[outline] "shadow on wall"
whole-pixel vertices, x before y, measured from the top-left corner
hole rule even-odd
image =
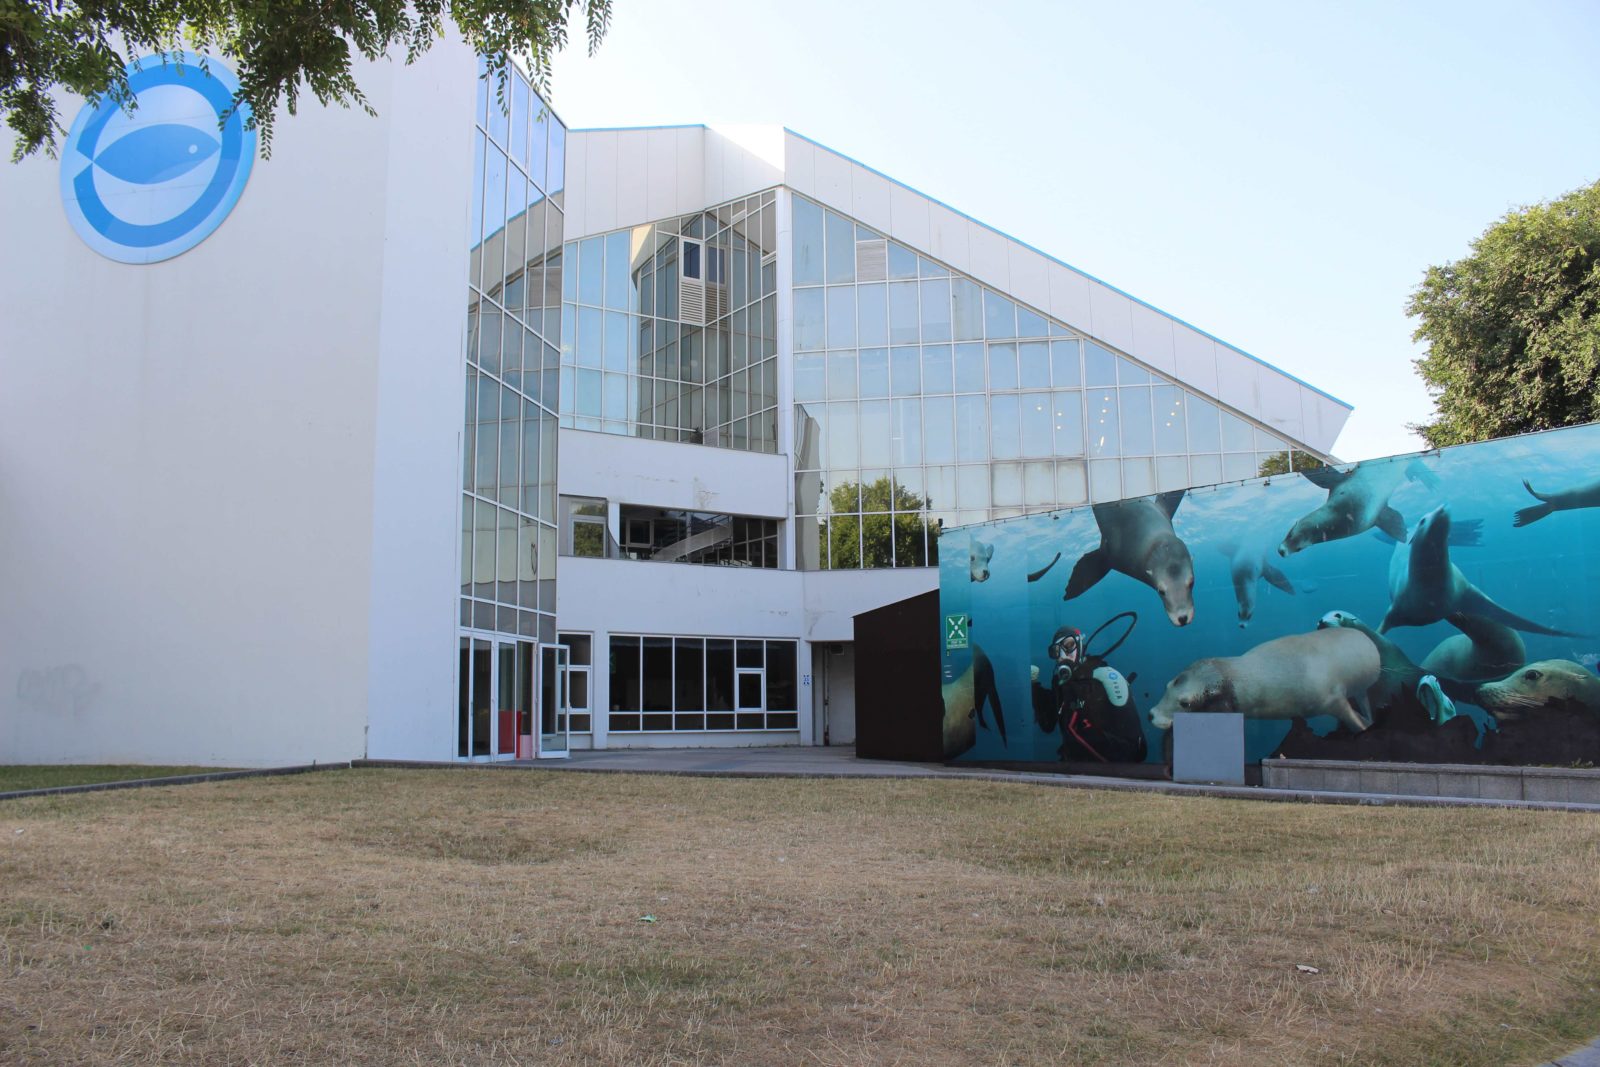
[[[1239,711],[1246,717],[1247,759],[1273,756],[1438,762],[1571,764],[1600,762],[1600,477],[1600,424],[1034,515],[946,531],[939,573],[945,755],[979,761],[1164,762],[1173,713]]]

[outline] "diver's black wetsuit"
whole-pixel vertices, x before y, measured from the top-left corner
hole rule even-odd
[[[1148,747],[1131,692],[1120,707],[1113,703],[1105,685],[1093,673],[1107,664],[1103,657],[1078,654],[1081,636],[1070,627],[1060,628],[1048,651],[1055,668],[1048,688],[1035,679],[1030,690],[1037,725],[1047,734],[1060,729],[1062,740],[1058,755],[1061,760],[1106,763],[1143,762]]]

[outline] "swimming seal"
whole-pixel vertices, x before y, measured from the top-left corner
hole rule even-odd
[[[1585,711],[1600,715],[1600,676],[1570,660],[1554,659],[1528,664],[1498,681],[1478,684],[1474,701],[1499,720],[1513,720],[1526,711],[1538,708]]]
[[[1229,556],[1231,576],[1238,605],[1239,627],[1244,628],[1253,617],[1255,607],[1257,583],[1260,578],[1284,592],[1294,596],[1296,590],[1291,581],[1267,557],[1268,546],[1258,541],[1247,541],[1239,543],[1225,542],[1218,546],[1223,553]]]
[[[1299,471],[1307,480],[1328,491],[1327,501],[1295,522],[1278,548],[1279,555],[1286,557],[1314,544],[1351,537],[1375,526],[1397,540],[1405,540],[1406,523],[1400,513],[1389,505],[1389,499],[1404,479],[1416,480],[1434,489],[1438,483],[1437,477],[1415,458],[1407,463],[1386,459],[1360,463],[1346,471],[1331,467]]]
[[[989,728],[982,712],[985,702],[992,708],[1003,746],[1006,745],[1005,722],[991,662],[981,648],[974,644],[972,648],[972,659],[966,671],[954,681],[942,685],[944,754],[948,759],[968,750],[976,743],[976,726]]]
[[[1186,626],[1195,616],[1192,594],[1194,582],[1193,565],[1189,550],[1173,531],[1172,518],[1186,492],[1178,490],[1154,496],[1094,505],[1093,510],[1102,540],[1099,547],[1080,558],[1074,568],[1062,599],[1070,601],[1094,586],[1113,569],[1152,587],[1161,598],[1169,620],[1176,626]]]
[[[1449,616],[1447,621],[1463,633],[1442,640],[1425,658],[1421,669],[1430,673],[1463,681],[1475,682],[1500,679],[1527,662],[1525,644],[1515,629],[1498,622],[1470,614],[1457,613]]]
[[[969,544],[969,573],[971,582],[986,582],[990,576],[990,569],[989,565],[994,551],[993,545],[978,540],[974,537]]]
[[[1173,679],[1150,715],[1153,726],[1168,729],[1176,712],[1236,711],[1255,719],[1292,719],[1328,714],[1353,731],[1360,732],[1372,725],[1368,692],[1381,678],[1381,663],[1377,647],[1366,635],[1351,629],[1332,628],[1278,638],[1264,643],[1237,657],[1200,659],[1192,663]]]
[[[1600,479],[1570,489],[1546,494],[1540,493],[1533,488],[1528,480],[1524,480],[1523,484],[1527,491],[1542,502],[1519,510],[1514,514],[1513,527],[1524,527],[1545,517],[1555,511],[1600,507]]]
[[[1379,634],[1398,626],[1425,626],[1454,614],[1476,615],[1526,632],[1557,636],[1580,636],[1531,621],[1500,606],[1470,583],[1449,558],[1450,515],[1447,506],[1441,506],[1421,517],[1407,543],[1397,546],[1391,564],[1389,577],[1391,605],[1378,629]]]

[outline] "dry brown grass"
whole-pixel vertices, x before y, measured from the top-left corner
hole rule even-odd
[[[355,771],[6,803],[0,807],[0,1062],[821,1064],[950,1063],[1505,1064],[1548,1059],[1600,1031],[1600,820],[1578,814],[1299,806],[1075,791],[962,781],[730,780],[482,771]]]

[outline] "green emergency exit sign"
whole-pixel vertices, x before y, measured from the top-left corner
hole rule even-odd
[[[945,646],[947,651],[961,649],[969,648],[969,632],[970,620],[968,614],[951,614],[945,616]]]

